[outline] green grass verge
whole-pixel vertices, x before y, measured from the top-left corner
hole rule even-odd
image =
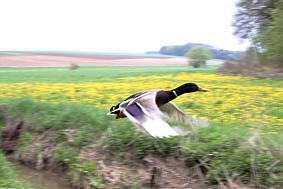
[[[71,105],[46,103],[34,103],[31,99],[27,98],[21,98],[9,102],[8,108],[7,119],[14,119],[19,118],[24,119],[30,131],[43,131],[49,129],[55,130],[74,129],[88,127],[88,130],[91,130],[96,133],[107,128],[111,120],[109,116],[106,116],[105,110],[94,109],[90,107],[73,104]]]
[[[260,185],[271,186],[278,186],[283,177],[281,170],[283,169],[282,164],[277,163],[283,160],[280,154],[280,141],[279,136],[259,136],[255,132],[244,128],[240,130],[236,130],[234,125],[224,125],[212,123],[212,125],[205,128],[200,128],[186,136],[181,136],[162,139],[154,139],[144,134],[140,134],[135,141],[130,147],[134,151],[137,156],[141,158],[150,153],[152,153],[162,156],[173,156],[179,158],[185,159],[189,167],[201,166],[205,173],[207,180],[210,184],[216,184],[220,181],[227,181],[227,177],[231,178],[236,175],[243,183],[249,183],[253,182]],[[56,144],[63,144],[66,139],[62,133],[68,129],[74,129],[78,131],[73,137],[70,143],[57,146],[55,154],[55,158],[57,162],[70,168],[70,175],[78,174],[81,162],[78,156],[79,149],[84,147],[88,148],[92,143],[100,142],[106,152],[123,155],[129,150],[129,146],[125,146],[133,140],[133,136],[136,130],[134,126],[127,119],[117,120],[113,120],[105,115],[105,111],[81,105],[65,104],[36,103],[29,99],[15,99],[6,103],[8,108],[6,114],[9,119],[21,118],[25,120],[26,124],[26,132],[42,132],[52,130],[56,132]],[[27,145],[29,138],[29,134],[24,134],[21,144]],[[94,175],[98,174],[94,170],[92,177],[99,180],[100,179]]]

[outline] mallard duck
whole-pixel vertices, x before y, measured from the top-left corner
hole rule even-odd
[[[174,104],[170,101],[185,93],[195,92],[197,91],[206,92],[210,90],[199,87],[196,83],[186,83],[172,90],[160,90],[158,89],[150,90],[134,94],[129,97],[115,106],[112,106],[108,115],[116,115],[116,119],[123,118],[127,117],[140,129],[145,132],[154,137],[160,137],[160,138],[179,135],[176,131],[167,124],[163,119],[165,115],[176,120],[181,121],[186,119],[187,115],[183,112]]]

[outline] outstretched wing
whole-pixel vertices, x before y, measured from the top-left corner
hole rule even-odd
[[[190,120],[189,116],[178,108],[176,105],[171,102],[169,102],[165,104],[158,108],[162,111],[162,112],[170,118],[176,121],[182,122],[184,123],[188,123]]]
[[[123,112],[137,127],[154,137],[160,137],[160,138],[179,135],[178,134],[178,133],[167,124],[162,118],[162,113],[159,109],[156,104],[151,102],[151,99],[142,98],[144,99],[140,101],[133,103],[126,108]]]
[[[209,126],[209,121],[205,119],[201,119],[194,116],[192,117],[180,110],[176,105],[171,102],[169,102],[158,108],[163,112],[163,114],[167,115],[170,119],[172,119],[176,121],[182,122],[190,125],[192,129],[198,128],[201,127],[205,127]],[[173,128],[176,130],[182,130],[182,133],[186,133],[186,132],[183,128],[179,127],[180,128]],[[178,133],[180,133],[179,131]]]

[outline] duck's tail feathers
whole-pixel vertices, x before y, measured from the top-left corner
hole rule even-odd
[[[106,114],[109,115],[116,115],[120,113],[121,111],[121,109],[120,108],[113,110]]]
[[[109,113],[106,114],[108,115],[116,115],[120,113],[121,109],[120,110],[120,105],[122,103],[117,104],[116,106],[112,106],[110,109]]]

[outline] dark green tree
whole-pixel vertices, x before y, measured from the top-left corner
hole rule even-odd
[[[189,58],[189,64],[196,68],[200,67],[201,65],[205,65],[207,60],[212,59],[212,55],[209,49],[206,48],[202,46],[198,46],[194,47],[184,55]]]
[[[255,36],[259,33],[263,32],[271,26],[271,23],[273,19],[272,12],[276,7],[276,2],[277,4],[278,0],[241,0],[236,4],[237,8],[237,12],[234,17],[234,20],[232,25],[236,28],[234,34],[239,37],[243,39],[249,39],[253,40]]]
[[[264,50],[264,54],[267,58],[276,62],[278,63],[276,64],[282,67],[283,65],[283,0],[279,0],[277,4],[276,8],[273,12],[273,20],[268,30],[264,32],[260,37],[259,35],[259,40],[261,43]]]
[[[238,36],[243,39],[247,39],[251,40],[253,44],[258,50],[260,56],[263,63],[275,63],[280,66],[283,66],[283,4],[283,0],[240,0],[237,4],[238,11],[237,12],[233,24],[235,28],[234,34]]]

